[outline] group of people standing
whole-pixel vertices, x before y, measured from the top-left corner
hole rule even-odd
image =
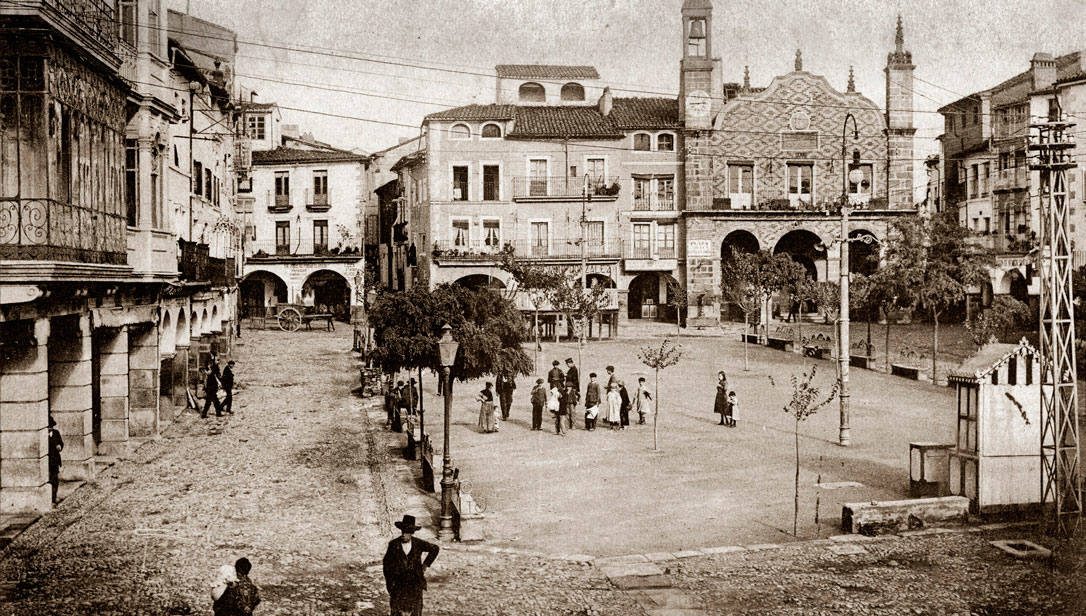
[[[718,425],[730,427],[736,427],[736,423],[738,416],[738,406],[737,395],[734,390],[729,391],[727,377],[724,371],[719,371],[714,404],[714,413],[720,415],[720,421]]]
[[[652,400],[651,394],[645,386],[645,378],[639,378],[638,387],[634,395],[630,395],[623,380],[616,375],[614,365],[606,367],[607,381],[603,390],[595,372],[589,374],[589,380],[584,391],[584,423],[586,431],[595,431],[601,412],[606,412],[606,420],[612,430],[624,430],[630,423],[630,410],[637,412],[639,424],[644,424],[648,401]],[[556,434],[563,435],[573,427],[573,414],[581,400],[579,371],[571,358],[567,358],[565,372],[557,360],[553,361],[546,380],[538,378],[532,390],[530,398],[532,406],[532,430],[542,430],[543,412],[546,408],[554,417]]]

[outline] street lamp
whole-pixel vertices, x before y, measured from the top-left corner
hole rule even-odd
[[[453,471],[451,466],[450,449],[450,430],[452,401],[451,392],[451,369],[454,364],[459,345],[453,338],[451,334],[452,327],[446,323],[442,328],[443,334],[438,343],[440,362],[443,369],[444,385],[443,389],[444,397],[444,419],[443,464],[441,486],[442,491],[440,525],[438,533],[438,538],[443,541],[452,540],[454,536],[452,520],[452,505]]]
[[[839,265],[840,279],[840,310],[838,342],[840,422],[839,433],[839,446],[850,446],[850,426],[848,380],[850,360],[849,323],[849,253],[848,220],[849,213],[848,186],[850,180],[859,185],[863,178],[863,174],[859,169],[859,150],[853,152],[853,167],[850,173],[847,157],[847,132],[849,119],[852,123],[854,141],[859,139],[858,125],[855,118],[850,111],[845,117],[842,132],[841,158],[842,162],[841,226],[840,237],[840,261]]]

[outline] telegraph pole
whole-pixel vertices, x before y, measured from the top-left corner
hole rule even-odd
[[[1066,536],[1073,530],[1083,511],[1078,430],[1073,294],[1072,289],[1072,253],[1066,185],[1066,170],[1074,167],[1072,124],[1061,120],[1062,109],[1055,118],[1049,117],[1047,122],[1033,123],[1028,148],[1036,156],[1029,169],[1039,171],[1039,194],[1041,210],[1042,236],[1040,258],[1041,284],[1040,334],[1041,458],[1042,466],[1041,507],[1050,517],[1050,530]]]

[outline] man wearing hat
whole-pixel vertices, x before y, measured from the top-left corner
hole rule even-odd
[[[51,414],[48,419],[48,460],[49,480],[52,490],[52,503],[56,505],[59,485],[59,476],[60,468],[62,464],[61,453],[64,447],[64,443],[60,433],[56,428],[56,423]]]
[[[423,590],[427,587],[424,572],[435,560],[440,550],[438,546],[413,536],[420,527],[416,525],[414,515],[404,515],[402,521],[393,524],[401,530],[401,536],[390,541],[383,560],[383,570],[390,601],[391,616],[421,616],[423,605]],[[421,557],[426,554],[425,560]]]
[[[576,407],[579,401],[580,395],[580,389],[579,372],[572,358],[567,358],[565,361],[567,368],[565,375],[565,386],[568,427],[573,429],[573,411]]]

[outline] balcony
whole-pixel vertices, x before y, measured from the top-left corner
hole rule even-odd
[[[282,195],[276,194],[273,199],[269,196],[267,200],[269,213],[286,213],[292,210],[292,206],[289,195]]]
[[[116,17],[112,2],[105,0],[22,0],[18,2],[9,2],[0,4],[0,16],[10,15],[35,17],[45,22],[80,46],[91,51],[109,64],[116,66],[120,63],[116,53],[118,39],[117,34]]]
[[[288,244],[281,244],[275,241],[257,241],[247,243],[247,249],[251,252],[248,261],[259,260],[330,259],[341,258],[348,261],[357,261],[360,257],[360,249],[356,247],[351,248],[335,247],[330,248],[325,244],[314,244],[312,239],[294,240]]]
[[[1029,188],[1029,173],[1027,167],[1014,167],[1011,168],[999,170],[992,180],[992,185],[993,192],[1007,192],[1017,190],[1025,190]]]
[[[59,202],[51,199],[1,199],[0,204],[0,260],[54,261],[98,264],[125,265],[127,261],[127,242],[126,221],[124,216]]]
[[[665,198],[645,196],[634,199],[634,211],[675,211],[675,201],[673,197]]]
[[[583,195],[584,181],[583,177],[563,176],[552,177],[531,176],[529,177],[513,177],[513,201],[563,201],[580,200]],[[620,185],[617,177],[590,179],[588,194],[593,201],[615,201],[620,191]]]
[[[626,241],[624,245],[623,256],[624,266],[627,271],[671,271],[677,268],[677,250],[674,244],[661,246],[657,243]]]
[[[178,239],[180,250],[180,257],[178,262],[179,278],[183,281],[191,283],[205,283],[220,286],[231,286],[236,284],[235,269],[235,258],[218,258],[210,257],[208,245]]]
[[[838,214],[840,210],[840,196],[816,200],[796,198],[777,198],[765,199],[752,203],[747,194],[713,198],[711,212],[732,212],[737,213],[762,212],[771,213],[775,212],[790,213]],[[865,195],[849,195],[849,201],[853,211],[871,211],[887,210],[888,202],[885,197],[872,198]],[[738,196],[747,198],[740,201],[734,200]]]
[[[492,243],[488,244],[483,240],[473,240],[466,242],[443,241],[434,243],[431,255],[436,263],[479,262],[495,262],[500,251],[507,246],[513,248],[518,258],[549,260],[578,260],[582,257],[579,239],[553,239],[545,243],[537,243],[530,240],[519,240],[501,243],[500,246]],[[585,257],[592,260],[609,259],[619,259],[621,252],[620,242],[607,240],[589,240],[585,247]]]
[[[306,189],[305,195],[306,210],[309,212],[320,213],[329,211],[331,207],[328,192],[316,193]]]

